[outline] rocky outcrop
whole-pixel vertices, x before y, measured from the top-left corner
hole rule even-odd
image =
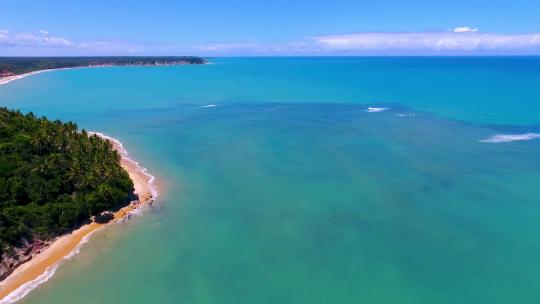
[[[105,224],[109,222],[114,219],[114,213],[110,211],[105,211],[95,216],[94,217],[94,221],[97,223],[101,224]]]
[[[1,70],[0,73],[0,78],[3,77],[8,77],[16,75],[13,72],[5,70]]]
[[[0,262],[0,281],[4,280],[7,277],[19,266],[29,261],[43,250],[50,245],[50,242],[46,242],[39,240],[35,240],[31,243],[25,242],[23,246],[19,247],[11,247],[2,254]]]

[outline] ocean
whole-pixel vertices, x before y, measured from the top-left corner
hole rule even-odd
[[[79,127],[117,137],[137,161],[157,177],[160,191],[156,206],[133,220],[97,232],[78,254],[63,262],[48,281],[30,292],[20,303],[392,303],[540,303],[540,239],[536,234],[540,229],[540,57],[330,57],[284,58],[209,58],[211,64],[186,66],[83,68],[42,73],[0,86],[0,106],[78,123]]]

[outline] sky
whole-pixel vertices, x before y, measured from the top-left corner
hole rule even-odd
[[[102,1],[56,0],[52,1],[0,0],[0,56],[153,55],[246,56],[409,55],[540,55],[540,0],[480,0],[452,0],[444,1],[430,0],[335,0],[331,1],[315,0],[265,0],[193,0],[166,1],[162,0]]]

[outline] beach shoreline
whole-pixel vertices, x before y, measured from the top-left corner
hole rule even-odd
[[[140,213],[141,209],[152,204],[157,197],[158,193],[155,184],[155,177],[148,173],[146,169],[137,162],[129,157],[127,152],[120,141],[116,139],[100,133],[94,132],[89,132],[89,134],[94,134],[103,138],[111,142],[114,148],[121,156],[120,162],[122,167],[127,171],[134,185],[134,192],[137,196],[137,199],[132,201],[129,205],[122,208],[114,213],[114,218],[110,223],[100,224],[94,221],[84,225],[68,234],[63,235],[57,238],[47,247],[27,262],[18,267],[5,279],[0,284],[0,304],[16,302],[24,297],[32,290],[49,279],[54,273],[59,264],[64,260],[78,253],[80,247],[89,240],[90,236],[108,225],[124,221]]]
[[[99,64],[85,65],[69,67],[55,68],[39,70],[29,72],[21,74],[0,77],[0,85],[8,84],[10,82],[40,73],[53,71],[60,70],[72,69],[89,68],[117,67],[143,66],[171,66],[184,65],[188,65],[191,63],[163,63],[161,64]],[[199,63],[203,65],[210,64],[208,61],[203,63]]]
[[[17,75],[10,76],[0,77],[0,85],[3,85],[19,79],[20,79],[37,74],[41,73],[56,70],[60,70],[58,69],[47,69],[45,70],[39,70],[21,74]]]
[[[17,80],[41,73],[55,71],[73,69],[92,68],[109,67],[113,67],[116,65],[94,65],[90,66],[86,66],[70,67],[58,68],[48,69],[38,70],[21,74],[20,74],[9,76],[0,77],[0,85],[8,84],[9,83],[13,81]]]

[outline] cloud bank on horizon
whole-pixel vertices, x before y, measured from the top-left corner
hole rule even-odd
[[[11,32],[0,28],[0,56],[5,55],[9,56],[20,55],[36,56],[45,55],[124,55],[143,53],[146,49],[143,44],[134,43],[129,41],[113,40],[75,41],[67,38],[54,36],[45,30],[41,30],[33,32]]]
[[[444,32],[428,32],[374,33],[358,33],[338,35],[320,36],[314,38],[317,44],[328,50],[392,50],[433,51],[459,51],[463,52],[478,51],[538,51],[540,47],[540,34],[530,34],[512,35],[481,33],[476,28],[462,27],[456,27],[452,31]]]
[[[12,33],[6,30],[0,29],[0,47],[40,47],[44,46],[51,47],[70,47],[75,44],[71,41],[65,38],[55,37],[49,36],[48,32],[44,30],[40,30],[36,32]]]
[[[216,55],[356,55],[373,55],[382,54],[396,55],[421,54],[432,55],[517,54],[525,54],[536,55],[540,54],[540,33],[520,34],[506,34],[484,33],[475,28],[464,26],[460,26],[446,31],[416,32],[363,32],[344,34],[324,35],[304,38],[297,41],[273,44],[253,42],[221,42],[198,45],[166,44],[160,45],[118,40],[76,41],[67,38],[54,36],[43,30],[32,32],[12,32],[0,29],[0,55],[146,55],[175,55],[190,54],[207,56]]]

